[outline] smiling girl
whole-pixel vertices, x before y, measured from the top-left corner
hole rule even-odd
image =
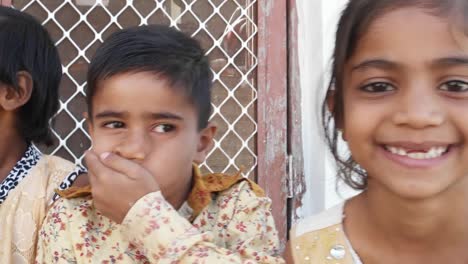
[[[337,30],[331,83],[324,104],[324,126],[330,148],[337,163],[338,174],[349,186],[362,191],[359,195],[323,213],[302,220],[291,231],[290,258],[296,263],[413,263],[468,263],[468,257],[468,164],[468,1],[410,0],[351,0],[342,14]],[[344,139],[350,152],[345,156],[339,148],[339,138]]]

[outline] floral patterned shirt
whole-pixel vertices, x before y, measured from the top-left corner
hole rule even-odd
[[[207,177],[198,184],[196,180],[187,204],[194,210],[185,217],[183,215],[184,206],[178,212],[166,201],[160,192],[150,193],[138,200],[130,210],[121,225],[116,223],[102,215],[92,207],[92,198],[86,197],[58,200],[50,210],[40,233],[36,263],[219,263],[285,263],[279,255],[279,242],[270,208],[271,199],[259,196],[259,187],[248,180],[233,180],[226,186],[215,184],[222,179],[234,179],[219,175],[220,177]],[[211,199],[206,199],[208,193]]]

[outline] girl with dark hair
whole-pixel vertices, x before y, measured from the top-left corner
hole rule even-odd
[[[342,264],[395,263],[468,263],[468,226],[466,222],[468,215],[468,24],[468,0],[350,0],[339,21],[333,58],[332,78],[323,107],[323,118],[326,138],[337,164],[338,176],[350,186],[363,192],[326,212],[302,220],[293,227],[290,234],[289,260],[298,263],[338,263]],[[346,143],[349,151],[345,152],[339,138]]]
[[[55,189],[64,189],[70,186],[81,172],[81,168],[77,168],[71,163],[61,158],[42,154],[34,144],[51,144],[52,134],[48,122],[58,109],[59,103],[58,92],[62,71],[58,53],[47,31],[32,16],[10,8],[0,6],[0,170],[0,263],[32,263],[35,256],[38,232],[48,209],[54,199]]]

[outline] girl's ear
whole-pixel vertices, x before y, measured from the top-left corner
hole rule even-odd
[[[335,107],[335,95],[336,91],[334,90],[330,90],[327,92],[326,99],[327,107],[330,113],[334,113]]]
[[[337,103],[336,92],[335,90],[331,90],[327,92],[327,97],[326,99],[327,107],[329,111],[333,116],[334,121],[335,123],[335,127],[338,129],[342,129],[342,122],[341,118],[336,115],[336,105]]]
[[[16,75],[18,85],[17,89],[10,87],[3,87],[0,91],[0,105],[4,110],[9,111],[13,111],[18,109],[25,104],[30,100],[34,84],[33,83],[32,77],[28,72],[24,71],[19,71]]]
[[[334,90],[330,90],[327,94],[327,98],[326,98],[328,110],[333,116],[335,128],[341,132],[342,137],[344,141],[346,141],[346,137],[344,129],[343,118],[343,116],[337,116],[336,109],[337,98],[336,97],[336,91]]]
[[[213,146],[213,140],[217,130],[217,126],[210,122],[207,126],[207,127],[201,130],[199,136],[199,142],[198,142],[196,154],[193,161],[194,163],[199,164],[203,163],[208,153],[211,149]]]

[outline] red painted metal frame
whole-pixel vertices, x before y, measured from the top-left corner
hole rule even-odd
[[[0,5],[9,6],[11,6],[12,2],[12,0],[0,0]]]
[[[257,110],[258,134],[258,184],[265,189],[266,193],[272,200],[272,211],[283,247],[286,241],[287,227],[287,124],[287,87],[288,83],[287,76],[288,69],[287,50],[287,0],[260,0],[258,4],[258,70],[258,106]]]
[[[288,0],[288,152],[293,157],[291,165],[292,167],[292,174],[290,186],[293,187],[292,193],[293,197],[289,201],[288,206],[288,226],[290,226],[294,220],[298,219],[296,209],[302,206],[302,198],[306,188],[304,176],[303,142],[302,139],[302,98],[300,80],[299,58],[298,51],[298,20],[296,0]]]

